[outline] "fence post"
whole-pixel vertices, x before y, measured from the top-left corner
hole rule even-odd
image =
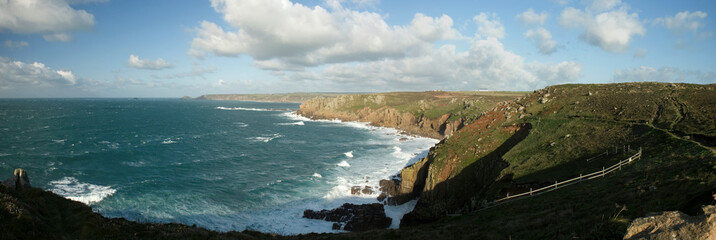
[[[628,151],[630,152],[631,151],[630,146],[629,144],[628,146]]]
[[[583,180],[582,173],[580,173],[580,178],[579,176],[580,182]]]
[[[530,190],[530,196],[532,196],[533,189],[531,187]]]
[[[558,181],[555,181],[555,189],[557,189],[557,187]]]
[[[603,165],[602,176],[603,178],[605,175],[605,168]]]

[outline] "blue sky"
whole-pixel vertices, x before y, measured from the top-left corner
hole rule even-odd
[[[0,2],[0,97],[175,97],[219,93],[342,92],[420,91],[433,90],[531,90],[562,83],[602,83],[643,81],[716,83],[716,47],[714,43],[714,16],[716,1],[690,1],[551,0],[539,1],[442,1],[318,0],[311,1],[283,0],[232,1],[224,0],[199,1],[67,0],[10,0]]]

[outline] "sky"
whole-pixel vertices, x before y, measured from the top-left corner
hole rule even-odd
[[[391,0],[155,0],[0,0],[0,98],[71,97],[175,97],[225,93],[349,92],[421,91],[438,90],[489,90],[528,91],[558,84],[656,81],[661,82],[716,83],[716,43],[714,35],[716,0],[638,0],[632,1],[610,0],[411,1]]]

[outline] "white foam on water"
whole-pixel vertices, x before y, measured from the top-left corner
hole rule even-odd
[[[0,157],[3,157],[12,155],[13,154],[4,153],[0,153]]]
[[[266,143],[272,140],[283,136],[277,133],[276,134],[260,136],[258,137],[252,137],[248,139],[251,140],[255,142],[264,142]]]
[[[115,193],[117,191],[109,186],[103,186],[80,182],[75,177],[64,177],[62,179],[50,182],[52,192],[72,200],[84,203],[88,205],[102,201],[105,198]]]
[[[67,140],[65,139],[61,139],[57,140],[53,139],[52,141],[55,143],[62,144]]]
[[[278,115],[284,117],[285,117],[291,120],[298,121],[312,121],[311,119],[297,114],[296,112],[285,112]]]
[[[286,126],[295,125],[302,126],[306,124],[302,121],[298,121],[300,122],[284,123],[276,123],[276,125],[281,125]]]
[[[142,167],[146,165],[146,162],[142,161],[138,161],[134,162],[122,161],[121,164],[133,167]]]
[[[344,155],[349,158],[353,158],[354,157],[353,152],[354,151],[348,151],[350,152],[345,152]]]
[[[346,161],[344,160],[339,163],[335,165],[338,165],[336,166],[347,168],[351,167],[351,165]]]
[[[316,178],[322,178],[323,176],[322,175],[318,173],[314,173],[312,176]]]
[[[233,124],[237,125],[237,127],[243,127],[241,128],[245,127],[248,127],[248,124],[241,122],[234,122]]]
[[[162,143],[163,144],[170,144],[177,143],[177,141],[175,141],[170,138],[167,138],[163,140]]]

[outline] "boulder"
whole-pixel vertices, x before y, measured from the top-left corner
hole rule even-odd
[[[635,219],[630,225],[624,238],[625,240],[648,239],[666,240],[677,239],[692,239],[697,240],[716,239],[716,206],[710,205],[702,207],[702,214],[695,216],[690,216],[678,211],[674,211],[664,212],[650,216]]]
[[[316,219],[335,222],[332,227],[334,229],[341,229],[354,232],[371,230],[374,229],[383,229],[389,227],[393,220],[385,215],[384,206],[378,203],[358,205],[347,203],[338,208],[330,210],[322,210],[318,211],[310,210],[304,210],[303,218]]]
[[[31,187],[29,178],[25,170],[21,169],[22,168],[18,168],[14,170],[14,172],[13,177],[9,178],[1,183],[12,189],[19,191],[23,189],[29,188]]]

